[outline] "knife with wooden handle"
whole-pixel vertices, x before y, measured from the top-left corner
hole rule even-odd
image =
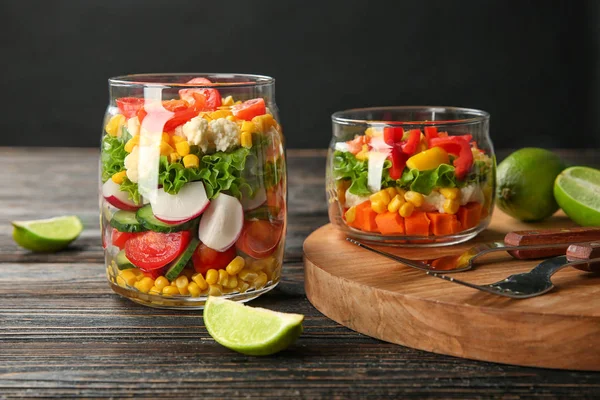
[[[504,244],[508,246],[524,246],[547,245],[548,247],[533,249],[512,250],[508,252],[515,258],[520,259],[525,259],[546,258],[560,255],[564,255],[568,247],[573,244],[583,243],[595,241],[600,241],[600,228],[584,227],[576,227],[574,228],[564,228],[533,230],[514,231],[507,234],[504,239]]]
[[[573,244],[569,246],[566,253],[567,259],[569,262],[593,259],[600,259],[600,240],[599,242],[595,242],[580,244]],[[600,272],[600,262],[593,262],[590,263],[574,265],[575,268],[585,271],[592,272]]]

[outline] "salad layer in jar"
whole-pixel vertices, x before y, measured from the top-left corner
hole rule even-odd
[[[211,295],[232,295],[263,289],[279,282],[283,254],[286,218],[285,192],[286,188],[285,165],[280,125],[261,97],[242,101],[229,96],[222,98],[218,88],[187,88],[178,90],[178,96],[168,100],[152,100],[134,97],[116,98],[116,105],[107,116],[101,151],[101,222],[109,280],[130,291],[167,297],[175,296],[196,298]],[[205,78],[194,78],[189,84],[211,85],[211,81]],[[161,129],[157,132],[150,122],[159,119]]]
[[[401,127],[368,128],[360,135],[349,141],[335,143],[328,173],[333,179],[333,188],[328,193],[339,220],[353,232],[390,237],[412,238],[441,237],[472,231],[482,225],[490,215],[493,201],[493,158],[480,149],[471,135],[450,135],[434,126],[426,126],[422,129],[405,130]]]

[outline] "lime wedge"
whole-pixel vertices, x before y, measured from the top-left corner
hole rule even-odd
[[[587,167],[569,167],[557,176],[554,186],[554,195],[557,202],[566,214],[576,223],[583,226],[600,226],[600,170]]]
[[[209,297],[205,304],[204,315],[204,321],[209,334],[220,344],[232,350],[249,355],[270,355],[285,349],[299,337],[302,331],[303,315],[282,313],[260,308],[252,308],[240,303],[217,297]]]
[[[83,226],[81,220],[76,216],[64,216],[55,218],[27,221],[12,221],[13,229],[13,237],[16,243],[25,248],[35,252],[53,252],[61,250],[67,247],[72,241],[76,239],[83,230]]]

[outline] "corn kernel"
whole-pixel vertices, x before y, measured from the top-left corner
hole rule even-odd
[[[394,188],[396,189],[397,194],[398,194],[404,198],[404,196],[406,192],[407,191],[399,187]]]
[[[395,188],[393,187],[389,187],[385,189],[384,190],[389,194],[390,198],[390,199],[394,199],[393,198],[397,193]]]
[[[153,287],[149,290],[148,294],[157,295],[159,295],[161,293],[161,289],[160,291],[156,286],[151,286]]]
[[[368,160],[368,151],[369,153],[368,145],[364,144],[362,147],[362,148],[355,156],[358,160],[363,161]]]
[[[254,287],[258,289],[264,287],[268,280],[268,279],[267,275],[263,272],[260,272],[258,276],[254,282]]]
[[[221,269],[217,271],[219,275],[218,282],[219,284],[226,287],[228,282],[229,276],[229,275],[226,270]]]
[[[176,135],[172,135],[171,138],[171,142],[175,145],[180,142],[184,141],[188,141],[187,140],[185,137]]]
[[[170,285],[170,283],[167,278],[163,276],[160,276],[156,278],[155,282],[155,286],[160,290],[161,290],[165,287]]]
[[[201,291],[200,287],[194,282],[190,282],[187,288],[189,293],[192,297],[197,297],[200,295]]]
[[[375,129],[377,128],[370,127],[365,130],[365,135],[369,137],[376,137],[381,135],[379,130]]]
[[[371,206],[372,210],[379,214],[387,211],[387,205],[381,202],[377,201],[373,202],[371,202]]]
[[[460,206],[460,205],[459,201],[451,199],[446,199],[443,204],[443,209],[445,213],[450,214],[455,214],[457,213]]]
[[[148,277],[144,277],[144,278],[134,284],[134,287],[143,293],[148,293],[150,290],[154,285],[154,281],[152,278]]]
[[[457,188],[443,188],[439,189],[439,191],[445,198],[453,200],[458,199],[460,192],[461,191]]]
[[[235,275],[241,271],[244,267],[245,266],[245,262],[243,258],[239,256],[237,256],[227,265],[226,270],[226,272],[230,275]]]
[[[208,284],[202,275],[203,274],[198,273],[194,273],[196,274],[193,274],[191,279],[197,284],[200,289],[200,290],[204,290],[208,288]]]
[[[351,224],[352,223],[355,221],[356,215],[356,206],[352,206],[346,211],[345,216],[346,222]]]
[[[224,286],[227,288],[232,289],[236,288],[238,284],[238,280],[236,276],[229,276],[227,283]]]
[[[136,281],[137,281],[137,277],[135,273],[134,273],[132,269],[126,269],[128,270],[124,270],[120,276],[125,282],[128,286],[133,286]]]
[[[248,121],[243,121],[242,123],[241,130],[244,131],[252,133],[255,129],[255,126],[252,122]]]
[[[233,105],[234,103],[233,97],[232,96],[228,96],[223,99],[222,100],[222,106],[229,106],[229,107]]]
[[[189,282],[187,277],[185,276],[180,276],[175,279],[176,285],[178,288],[187,287],[187,286]]]
[[[138,135],[136,135],[127,141],[127,142],[124,147],[124,150],[129,153],[130,153],[134,150],[132,149],[139,144],[140,136]]]
[[[217,270],[213,269],[209,269],[206,273],[206,279],[205,277],[206,282],[210,285],[213,285],[217,283],[219,279],[219,274]]]
[[[175,286],[167,285],[169,286],[164,287],[161,292],[164,295],[178,295],[180,294],[179,289]]]
[[[186,141],[181,141],[175,144],[175,146],[178,154],[182,157],[184,157],[190,154],[190,147],[188,142]]]
[[[187,285],[183,287],[177,287],[179,294],[184,295],[188,295],[189,293],[188,287]]]
[[[407,202],[400,207],[399,212],[400,216],[405,217],[403,218],[410,217],[414,211],[415,207],[413,203]]]
[[[172,135],[169,134],[165,132],[163,132],[162,135],[161,140],[170,145],[171,145],[172,142],[171,141]]]
[[[199,167],[199,157],[193,154],[189,154],[184,157],[183,158],[183,163],[186,168],[197,167]]]
[[[113,116],[112,116],[107,124],[105,128],[106,132],[111,136],[116,137],[120,136],[121,131],[121,127],[124,125],[125,121],[125,116],[121,114],[117,114]]]
[[[122,172],[115,173],[111,178],[113,182],[119,185],[123,183],[123,182],[126,177],[126,171],[120,171]]]
[[[404,196],[406,201],[411,203],[416,207],[420,207],[423,205],[424,201],[424,196],[421,194],[417,192],[411,191],[407,191]]]
[[[248,268],[252,271],[258,273],[258,272],[263,270],[265,266],[262,260],[253,260],[252,262],[248,262],[246,263],[247,267]]]
[[[255,272],[250,270],[251,269],[244,268],[239,272],[238,277],[242,280],[247,282],[251,282],[255,280],[258,276],[259,275]]]
[[[242,131],[240,136],[240,140],[241,144],[244,148],[252,148],[252,133],[248,131]]]
[[[386,206],[388,205],[391,200],[389,192],[386,190],[382,190],[380,191],[375,193],[370,196],[371,203],[372,202],[378,202],[382,203]]]
[[[231,111],[227,110],[218,110],[211,113],[210,112],[210,116],[212,119],[216,119],[225,118],[228,116],[232,115]]]
[[[247,282],[240,280],[238,280],[238,284],[237,289],[238,292],[243,293],[247,291],[249,287],[249,285]]]
[[[236,117],[232,115],[230,115],[225,118],[229,121],[236,122],[237,124],[237,120],[238,121]]]
[[[160,151],[160,155],[163,156],[168,156],[175,151],[167,142],[162,141],[161,140],[159,149]]]
[[[398,212],[401,206],[405,203],[405,199],[400,195],[396,194],[392,199],[388,205],[387,210],[390,212]]]
[[[172,163],[177,163],[181,158],[181,156],[176,152],[174,152],[169,155],[169,162]]]
[[[223,294],[223,290],[220,284],[210,284],[209,287],[208,295],[211,296],[219,296]]]

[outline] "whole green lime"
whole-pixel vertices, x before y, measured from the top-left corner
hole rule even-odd
[[[511,154],[498,165],[497,172],[497,204],[499,208],[509,215],[523,221],[540,221],[554,214],[559,208],[553,193],[554,182],[558,174],[567,167],[559,156],[549,150],[538,148],[523,148]]]

